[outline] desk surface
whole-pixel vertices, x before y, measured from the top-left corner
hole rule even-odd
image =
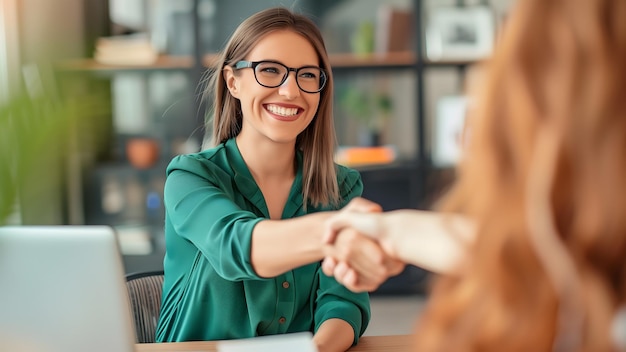
[[[354,352],[405,352],[410,350],[411,339],[411,335],[391,335],[387,336],[362,336],[357,346],[352,347],[349,351]],[[191,351],[200,352],[217,352],[216,341],[197,341],[193,342],[165,343],[136,344],[136,352],[149,352],[156,351],[179,352]]]

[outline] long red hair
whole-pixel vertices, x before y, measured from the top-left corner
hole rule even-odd
[[[468,258],[455,273],[437,278],[424,312],[417,323],[416,351],[548,351],[556,349],[597,352],[615,350],[610,335],[612,319],[619,306],[626,304],[626,0],[518,0],[494,54],[487,64],[487,79],[477,93],[475,107],[469,118],[470,134],[466,154],[458,168],[458,180],[440,205],[442,210],[466,214],[478,222],[477,238],[468,248]]]

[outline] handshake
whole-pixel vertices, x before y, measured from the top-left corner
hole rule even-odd
[[[429,211],[412,210],[408,209],[383,212],[381,206],[363,198],[355,198],[342,209],[332,214],[327,220],[322,240],[325,244],[325,257],[322,263],[323,272],[329,276],[334,276],[336,280],[354,292],[374,291],[389,278],[400,273],[408,263],[436,273],[445,273],[451,271],[463,258],[466,246],[474,235],[474,227],[472,222],[459,215],[446,214]]]

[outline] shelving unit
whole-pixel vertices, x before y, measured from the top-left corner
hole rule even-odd
[[[154,63],[147,65],[110,65],[100,63],[93,59],[89,58],[69,60],[64,61],[58,64],[57,69],[66,72],[87,72],[120,73],[126,71],[182,70],[188,70],[194,68],[195,59],[191,56],[177,56],[161,55]],[[418,60],[416,54],[410,51],[394,52],[382,55],[378,54],[357,55],[352,53],[336,54],[330,54],[329,57],[333,70],[358,69],[411,69],[418,65]],[[470,65],[472,61],[426,61],[422,60],[422,65],[429,67],[454,67]],[[215,59],[215,55],[203,55],[203,68],[210,68]]]

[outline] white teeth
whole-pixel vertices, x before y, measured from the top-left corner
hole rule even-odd
[[[297,114],[299,109],[295,108],[287,108],[275,105],[269,104],[271,105],[267,105],[267,110],[275,114],[285,116],[293,116]]]

